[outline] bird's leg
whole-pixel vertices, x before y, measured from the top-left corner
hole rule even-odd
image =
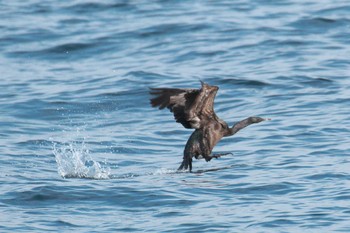
[[[192,170],[192,159],[190,155],[184,155],[183,161],[182,162],[178,169],[178,171],[183,170],[185,170],[189,169],[190,173]]]
[[[206,162],[212,161],[210,160],[214,157],[210,155],[211,153],[212,148],[209,147],[210,143],[211,142],[207,139],[209,138],[204,137],[202,142],[200,144],[200,148],[202,157],[206,160]]]
[[[196,158],[199,159],[204,159],[208,162],[212,160],[210,159],[216,158],[216,159],[221,157],[224,156],[228,155],[232,155],[234,154],[230,152],[228,153],[217,153],[209,155],[203,154],[201,155],[203,156]]]
[[[218,154],[207,155],[203,155],[203,157],[208,163],[212,158],[216,158],[217,159],[223,156],[230,155],[234,155],[231,153],[216,153]]]
[[[212,157],[215,158],[219,158],[223,156],[229,155],[233,155],[233,153],[229,153],[231,152],[227,153],[223,153],[213,154]]]
[[[212,158],[216,158],[215,157],[207,154],[202,154],[203,157],[206,161],[207,162],[211,161]]]

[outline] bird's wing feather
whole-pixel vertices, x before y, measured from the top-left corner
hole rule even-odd
[[[196,114],[197,112],[192,110],[192,106],[195,102],[196,98],[200,95],[200,89],[185,89],[163,88],[151,88],[150,94],[156,96],[151,99],[151,103],[152,107],[159,107],[159,109],[163,109],[166,107],[173,113],[177,123],[181,123],[185,128],[199,128],[199,122],[200,120]]]

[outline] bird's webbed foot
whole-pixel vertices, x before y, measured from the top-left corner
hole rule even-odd
[[[229,152],[231,153],[222,153],[214,154],[210,157],[218,159],[219,158],[223,156],[229,155],[233,155],[233,153]]]

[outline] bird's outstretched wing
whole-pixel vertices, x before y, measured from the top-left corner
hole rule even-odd
[[[166,107],[172,112],[173,112],[176,122],[180,123],[186,128],[200,128],[200,120],[197,115],[192,106],[195,104],[196,100],[199,95],[201,91],[200,89],[185,89],[163,88],[150,88],[150,94],[156,96],[150,100],[153,108],[159,106],[159,109],[163,109]]]

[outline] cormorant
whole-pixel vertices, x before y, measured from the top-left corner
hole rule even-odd
[[[258,123],[270,119],[266,119],[259,117],[249,117],[233,125],[233,127],[229,127],[227,123],[219,118],[215,113],[213,107],[214,103],[214,99],[219,88],[216,86],[211,86],[201,81],[201,89],[186,89],[164,88],[150,88],[150,94],[156,96],[150,100],[152,107],[158,107],[163,110],[166,106],[174,115],[176,122],[180,123],[186,128],[191,128],[195,130],[187,141],[184,151],[183,160],[178,170],[187,170],[192,171],[192,159],[194,156],[197,160],[202,157],[208,162],[213,158],[218,158],[227,154],[215,154],[211,155],[212,150],[217,143],[224,137],[233,135],[250,124]]]

